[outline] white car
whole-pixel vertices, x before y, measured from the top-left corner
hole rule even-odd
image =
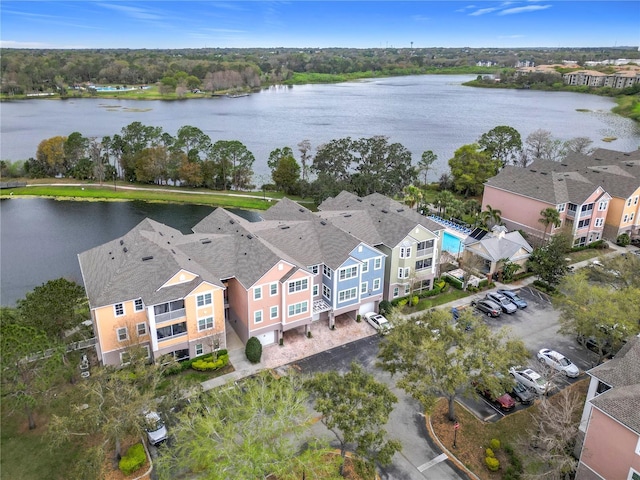
[[[167,439],[167,431],[166,427],[164,423],[157,412],[153,411],[150,411],[145,414],[145,430],[146,430],[149,443],[154,446]]]
[[[542,363],[545,363],[552,368],[561,372],[568,377],[575,378],[580,374],[579,368],[563,355],[556,351],[544,348],[540,350],[537,355],[538,360]]]
[[[508,370],[516,380],[537,393],[541,395],[548,393],[550,385],[543,377],[533,370],[529,368],[519,367],[512,367]]]
[[[367,312],[365,316],[366,321],[378,331],[382,334],[388,333],[392,327],[388,320],[383,316],[374,312]]]

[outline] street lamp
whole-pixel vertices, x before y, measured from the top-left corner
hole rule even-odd
[[[460,426],[460,424],[456,421],[453,428],[454,428],[454,436],[453,447],[454,449],[457,448],[457,443],[456,445],[457,437],[457,431],[459,430]]]
[[[117,171],[114,170],[113,174],[114,184],[114,191],[117,191],[116,181],[117,177]]]

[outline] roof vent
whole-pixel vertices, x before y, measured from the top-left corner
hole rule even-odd
[[[347,218],[351,217],[353,215],[349,214],[345,214],[344,217]]]
[[[627,152],[623,153],[624,156],[630,156],[630,153],[625,153]]]
[[[635,165],[632,163],[626,163],[625,165],[628,167],[632,167]]]
[[[287,225],[283,225],[279,227],[279,228],[283,230],[285,229],[289,229],[290,227]]]
[[[252,234],[247,234],[247,238],[249,239],[253,239],[254,238]]]
[[[142,257],[142,261],[146,261],[150,260],[154,258],[153,256],[144,256],[146,257]]]
[[[530,169],[531,172],[536,173],[537,171],[538,170],[532,169]]]
[[[123,246],[124,242],[121,238],[119,242],[121,246],[122,244]]]
[[[565,167],[569,165],[565,163],[561,163],[561,166],[565,166]]]
[[[124,247],[123,250],[124,253],[127,253],[128,251],[127,247]]]
[[[549,173],[545,172],[539,172],[543,175],[547,175]]]
[[[563,181],[564,179],[563,178],[559,178],[558,181]]]
[[[322,225],[327,225],[327,222],[323,220],[321,220],[320,223]]]
[[[176,253],[174,249],[171,249],[171,251],[173,254],[177,254]]]
[[[384,209],[382,209],[381,212],[386,214],[387,212],[388,214],[388,210]]]
[[[299,211],[304,213],[305,209],[304,211],[304,208],[300,207],[302,208],[299,208]]]
[[[599,161],[603,161],[602,160],[601,158],[597,158],[596,156],[595,160]]]
[[[230,219],[229,222],[231,224],[235,224],[235,221],[232,219]]]
[[[364,201],[360,198],[357,198],[356,201],[360,202]]]
[[[163,236],[163,234],[160,230],[160,232],[158,232],[160,236]]]
[[[200,242],[203,244],[209,244],[213,242],[209,239],[204,239]]]

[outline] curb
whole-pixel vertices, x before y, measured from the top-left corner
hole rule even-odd
[[[431,415],[426,414],[425,417],[425,421],[429,435],[431,438],[438,446],[459,469],[463,471],[471,478],[477,480],[481,480],[478,476],[466,467],[452,452],[447,449],[434,432],[433,427],[431,421]]]

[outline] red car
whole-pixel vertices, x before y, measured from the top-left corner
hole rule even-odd
[[[515,407],[516,403],[509,393],[504,393],[500,396],[496,398],[492,395],[491,391],[486,389],[478,388],[478,392],[485,398],[499,407],[502,411],[510,411]]]

